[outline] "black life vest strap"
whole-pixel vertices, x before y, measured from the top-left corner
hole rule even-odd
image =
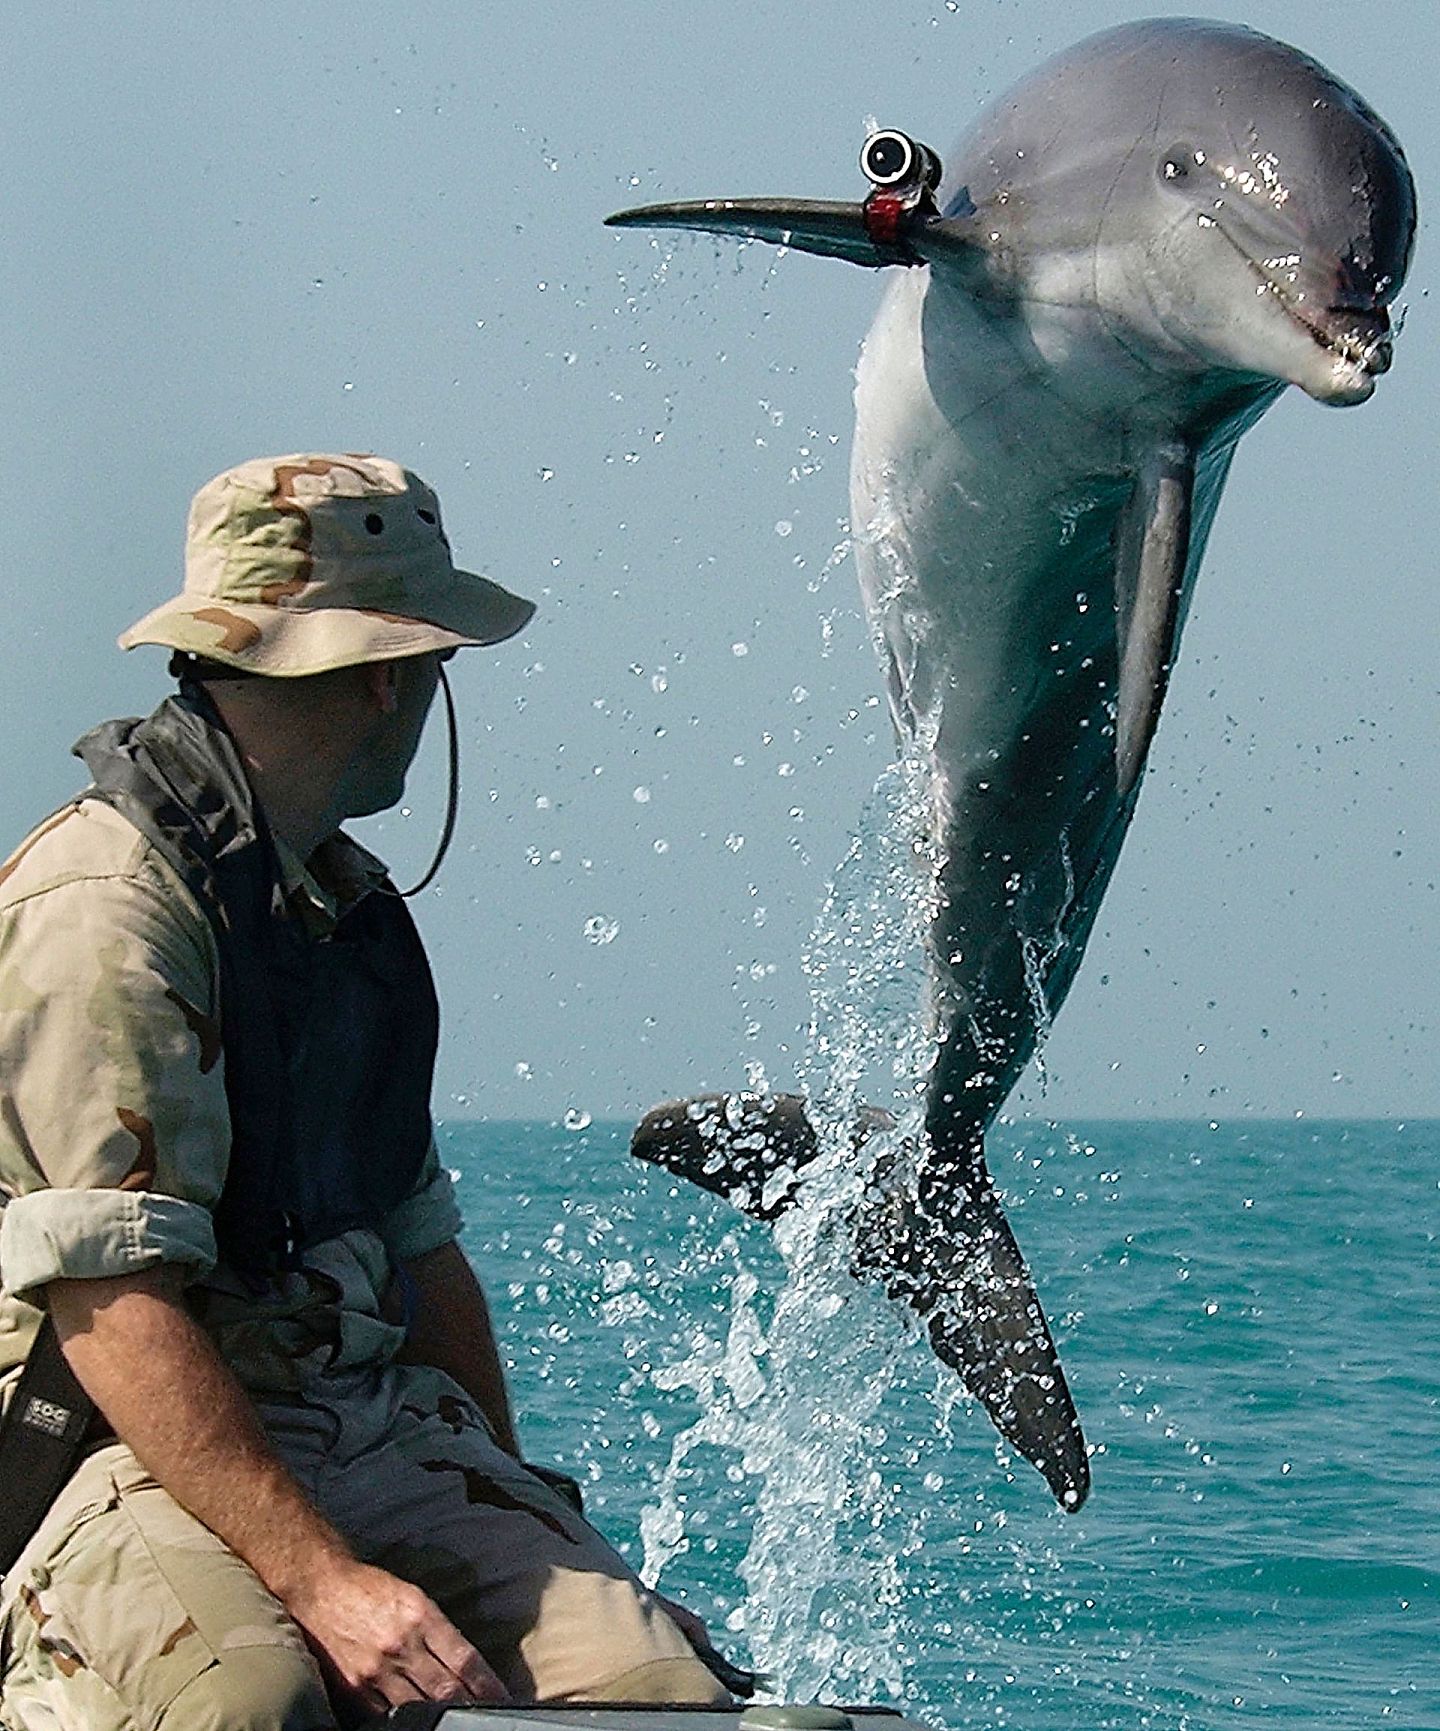
[[[233,740],[204,688],[188,681],[147,720],[108,722],[85,736],[75,747],[95,779],[86,797],[103,799],[130,822],[180,876],[211,925],[219,958],[218,1006],[231,1125],[231,1160],[213,1218],[222,1261],[249,1281],[263,1282],[311,1245],[358,1227],[375,1226],[415,1188],[431,1141],[430,1103],[439,1009],[419,933],[399,895],[366,894],[344,913],[332,939],[312,941],[286,903],[277,851]]]
[[[104,1434],[100,1414],[71,1371],[50,1316],[45,1315],[0,1426],[0,1483],[6,1490],[0,1501],[0,1577],[10,1570],[79,1463],[84,1448]]]

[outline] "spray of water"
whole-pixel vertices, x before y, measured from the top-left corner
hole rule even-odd
[[[1048,1074],[1045,1063],[1044,1046],[1052,1026],[1054,1013],[1049,1003],[1045,985],[1050,968],[1060,954],[1065,942],[1064,926],[1075,900],[1075,877],[1067,837],[1061,835],[1060,860],[1064,876],[1064,897],[1055,914],[1049,933],[1042,940],[1022,931],[1020,937],[1026,990],[1030,1000],[1037,1031],[1037,1043],[1033,1061],[1039,1078],[1042,1097],[1048,1092]]]
[[[925,944],[934,909],[936,864],[930,842],[929,742],[920,740],[914,753],[883,776],[819,914],[806,959],[813,1008],[800,1085],[809,1098],[821,1152],[804,1174],[798,1205],[781,1219],[775,1234],[788,1274],[767,1319],[757,1306],[757,1282],[736,1258],[728,1337],[655,1374],[662,1387],[691,1387],[701,1410],[699,1420],[677,1437],[655,1501],[642,1517],[643,1575],[651,1582],[687,1544],[683,1492],[689,1456],[704,1446],[727,1450],[752,1487],[753,1535],[741,1569],[748,1596],[728,1620],[777,1691],[794,1698],[902,1694],[902,1589],[894,1488],[875,1464],[885,1451],[885,1401],[915,1323],[853,1276],[857,1216],[874,1203],[873,1178],[882,1165],[893,1187],[917,1141],[936,1042],[923,1006],[930,992]],[[864,1108],[878,1099],[893,1102],[895,1123],[863,1136]]]

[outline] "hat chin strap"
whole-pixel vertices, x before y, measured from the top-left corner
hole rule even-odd
[[[440,839],[434,857],[422,878],[409,889],[398,893],[405,899],[413,897],[429,886],[438,874],[451,842],[457,821],[460,791],[458,730],[455,705],[443,663],[438,666],[439,679],[443,692],[447,720],[449,755],[449,776],[446,814]]]

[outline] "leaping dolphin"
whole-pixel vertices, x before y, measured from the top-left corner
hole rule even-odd
[[[719,200],[622,211],[611,224],[689,228],[763,240],[871,266],[901,265],[865,341],[857,378],[850,498],[859,576],[902,744],[928,751],[938,876],[929,946],[930,1006],[938,1046],[915,1191],[859,1255],[928,1318],[932,1341],[1069,1509],[1089,1491],[1087,1451],[1043,1313],[985,1167],[982,1138],[1070,986],[1128,826],[1191,590],[1237,441],[1289,383],[1332,405],[1363,402],[1392,360],[1388,311],[1408,269],[1417,215],[1413,181],[1393,132],[1355,92],[1305,54],[1244,27],[1168,18],[1109,29],[1048,61],[993,104],[962,140],[943,179],[934,154],[899,132],[872,135],[861,158],[874,189],[863,205],[779,200]],[[745,1189],[760,1212],[766,1171],[812,1158],[816,1144],[801,1101],[734,1096],[657,1108],[637,1132],[636,1150],[722,1193]]]

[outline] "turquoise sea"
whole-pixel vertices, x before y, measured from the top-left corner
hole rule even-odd
[[[1440,1124],[1299,1122],[1004,1124],[992,1134],[990,1159],[1051,1319],[1094,1454],[1094,1492],[1083,1511],[1066,1517],[883,1300],[839,1275],[822,1288],[792,1279],[768,1228],[626,1156],[626,1125],[449,1124],[442,1140],[470,1221],[466,1243],[491,1293],[529,1454],[578,1474],[593,1519],[667,1590],[706,1614],[722,1646],[769,1669],[792,1697],[890,1701],[943,1725],[1085,1731],[1108,1727],[1241,1731],[1276,1726],[1440,1726]]]

